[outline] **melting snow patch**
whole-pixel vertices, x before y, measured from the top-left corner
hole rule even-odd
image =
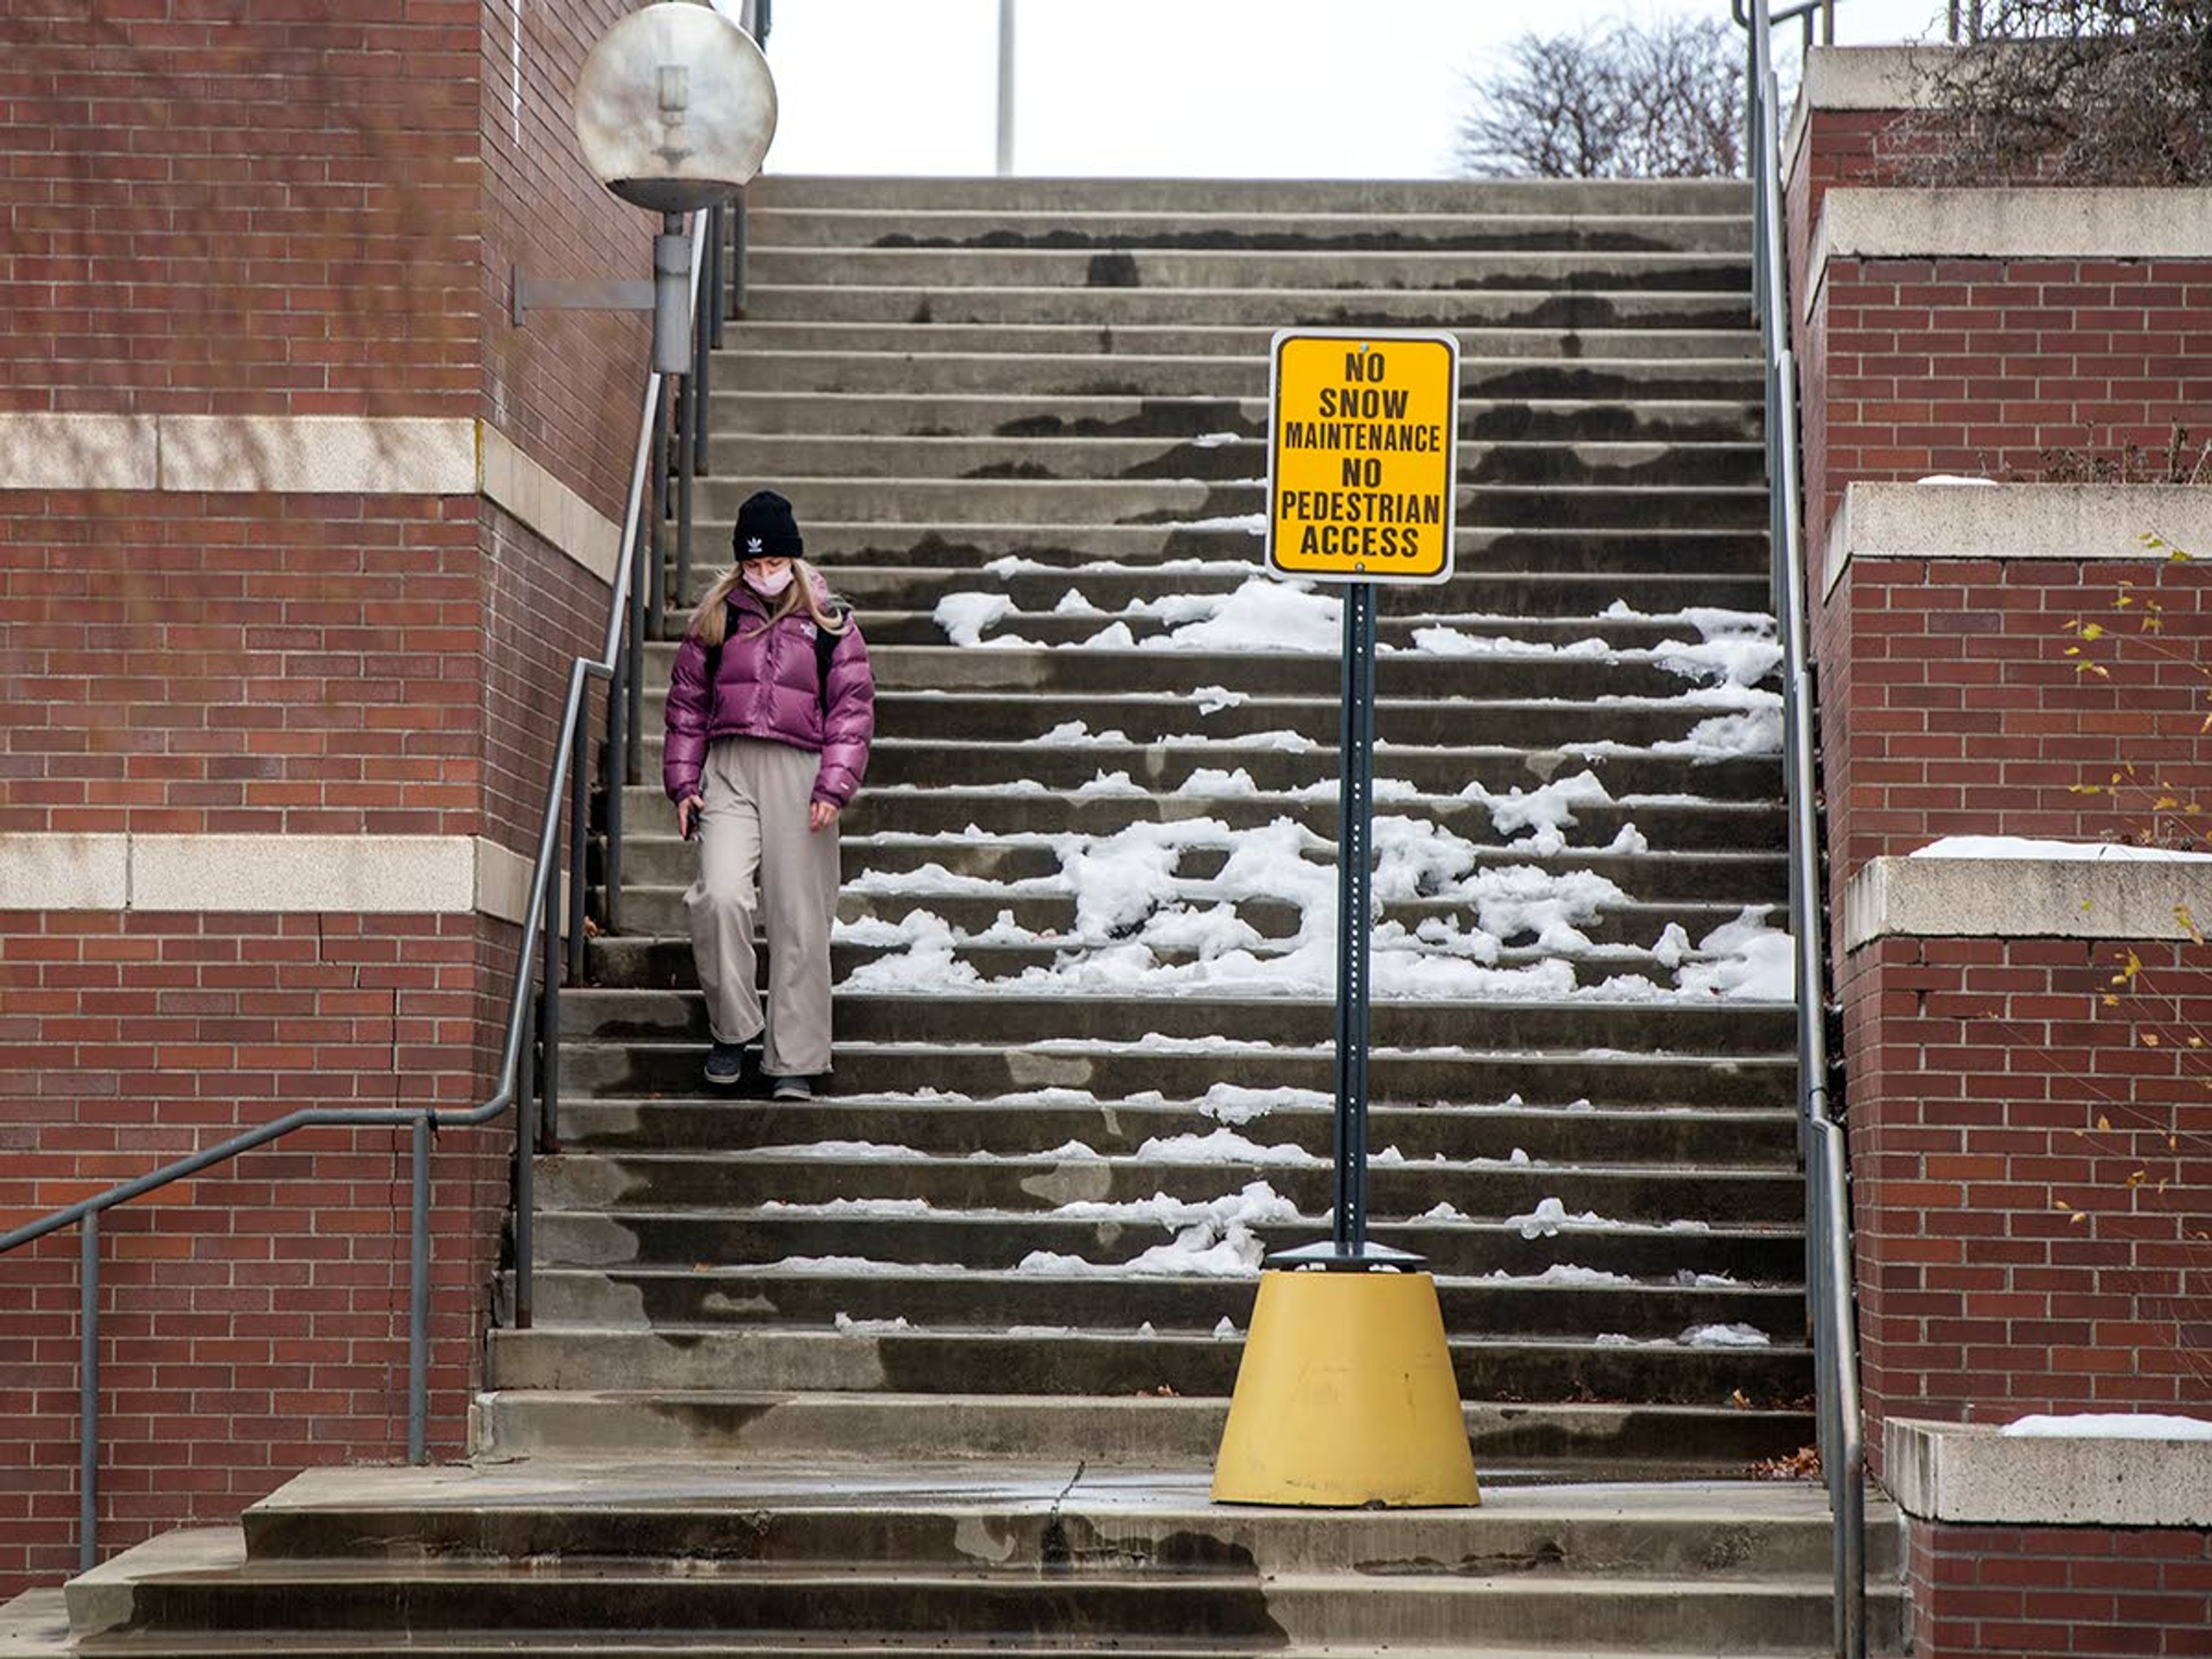
[[[1222,1127],[1203,1134],[1190,1133],[1147,1139],[1136,1151],[1137,1160],[1171,1164],[1317,1164],[1324,1160],[1293,1142],[1264,1146],[1228,1127]]]
[[[834,1317],[835,1328],[842,1333],[868,1334],[907,1331],[912,1328],[906,1317],[856,1319],[843,1311],[838,1311]]]
[[[1604,1217],[1591,1210],[1577,1215],[1566,1212],[1563,1201],[1553,1196],[1541,1199],[1531,1212],[1509,1217],[1506,1224],[1516,1227],[1525,1239],[1555,1236],[1563,1231],[1592,1231],[1614,1229],[1627,1224]]]
[[[1240,1334],[1232,1320],[1224,1315],[1213,1329],[1212,1334],[1217,1340],[1237,1340]]]
[[[1679,1340],[1684,1345],[1693,1347],[1762,1347],[1771,1346],[1771,1340],[1765,1333],[1747,1324],[1728,1323],[1692,1327],[1683,1332]]]
[[[1208,685],[1198,689],[1192,696],[1200,716],[1209,716],[1227,708],[1240,706],[1250,701],[1250,694],[1218,685]]]

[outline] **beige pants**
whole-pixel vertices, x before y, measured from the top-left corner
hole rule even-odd
[[[819,757],[811,752],[769,741],[733,736],[715,740],[708,750],[701,781],[700,877],[684,895],[697,971],[706,998],[710,1029],[717,1042],[746,1042],[766,1030],[763,1068],[772,1076],[821,1074],[831,1069],[830,933],[840,881],[838,829],[809,830],[809,811]],[[769,954],[769,988],[765,1020],[757,987],[756,920],[763,914]]]

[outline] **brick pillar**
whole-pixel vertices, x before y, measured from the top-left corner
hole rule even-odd
[[[568,661],[603,631],[647,356],[642,320],[601,314],[507,319],[512,267],[548,278],[644,275],[653,225],[601,194],[574,152],[567,99],[583,53],[626,6],[615,0],[550,0],[525,8],[377,0],[330,18],[253,0],[202,19],[34,1],[2,22],[15,210],[0,264],[0,1226],[10,1225],[305,1105],[471,1105],[490,1092]],[[100,1544],[108,1552],[180,1522],[220,1522],[307,1465],[404,1455],[409,1146],[404,1131],[296,1134],[106,1218]],[[0,1598],[75,1565],[77,1239],[73,1231],[0,1260],[0,1463],[21,1472],[0,1510]],[[432,1444],[459,1451],[507,1204],[513,1121],[441,1135],[434,1155]]]

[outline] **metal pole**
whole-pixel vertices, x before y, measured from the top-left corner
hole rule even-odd
[[[100,1457],[99,1400],[99,1211],[91,1211],[81,1222],[79,1572],[89,1571],[97,1563],[97,1481]]]
[[[677,539],[676,575],[673,588],[674,603],[680,608],[687,604],[690,588],[693,510],[693,449],[690,436],[696,421],[696,403],[693,377],[684,376],[676,387]]]
[[[692,368],[693,425],[691,437],[693,447],[692,464],[694,471],[702,476],[711,474],[711,459],[708,446],[708,403],[711,368],[711,331],[702,316],[700,325],[695,329]],[[710,253],[703,276],[704,294],[701,296],[702,313],[714,296],[714,257]]]
[[[589,727],[580,713],[572,732],[569,816],[569,870],[567,913],[568,940],[568,969],[570,981],[581,987],[587,981],[586,915],[588,812],[587,804]]]
[[[550,920],[558,914],[558,860],[549,864],[544,911],[548,921],[544,929],[541,994],[540,1030],[542,1048],[540,1086],[544,1133],[549,1142],[557,1141],[560,1052],[560,996],[562,964],[559,931]]]
[[[410,1298],[408,1451],[410,1464],[419,1466],[427,1462],[427,1328],[429,1282],[429,1202],[431,1117],[427,1112],[414,1121],[412,1152],[412,1217]]]
[[[1013,171],[1015,103],[1015,0],[999,0],[996,166],[998,176],[1010,176]]]
[[[515,1284],[514,1312],[515,1328],[526,1330],[532,1327],[534,1303],[534,1165],[537,1151],[537,1113],[527,1092],[519,1099],[514,1185],[515,1209],[514,1236]],[[526,1076],[530,1064],[530,1051],[526,1041],[523,1062]]]
[[[740,188],[734,203],[731,252],[732,256],[730,313],[733,319],[742,319],[746,313],[748,293],[748,212],[744,189]]]
[[[732,209],[729,206],[718,204],[709,210],[710,255],[707,284],[710,301],[708,315],[709,344],[717,350],[723,346],[726,319],[725,278],[727,254],[726,241]]]
[[[669,426],[673,416],[672,381],[661,379],[652,419],[650,509],[645,519],[648,528],[646,599],[650,634],[658,637],[666,601],[666,522],[669,508]],[[634,770],[637,761],[633,755],[629,761]]]
[[[1348,584],[1344,602],[1340,805],[1338,846],[1339,901],[1336,1005],[1335,1251],[1340,1256],[1359,1257],[1366,1246],[1366,1139],[1370,927],[1373,717],[1374,590],[1371,583]]]

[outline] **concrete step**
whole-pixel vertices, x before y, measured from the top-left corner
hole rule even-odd
[[[1551,291],[1583,289],[1738,294],[1748,296],[1753,273],[1747,251],[1499,249],[1432,251],[1106,248],[813,248],[754,244],[748,250],[748,283],[805,285],[1135,288],[1169,289],[1295,289],[1334,287],[1361,290],[1476,289]]]
[[[763,479],[797,476],[972,481],[1172,480],[1249,480],[1266,476],[1269,450],[1265,438],[1203,434],[1189,438],[892,438],[839,434],[720,436],[712,444],[712,477]],[[1462,441],[1457,447],[1458,476],[1463,486],[1482,482],[1576,483],[1762,484],[1765,450],[1754,442],[1594,441]]]
[[[741,379],[745,354],[756,350],[935,351],[1040,352],[1054,355],[1091,351],[1104,356],[1266,356],[1275,328],[1263,324],[1115,325],[1084,322],[838,322],[758,319],[750,317],[726,328],[723,347]],[[1518,328],[1461,322],[1451,326],[1464,356],[1553,359],[1595,355],[1608,358],[1690,357],[1706,359],[1753,355],[1760,349],[1757,334],[1731,318],[1723,326],[1709,328]]]
[[[748,385],[741,362],[719,362],[710,384],[712,434],[824,433],[878,435],[1004,437],[1175,437],[1229,430],[1255,437],[1266,434],[1267,398],[1169,395],[1156,397],[951,392],[799,392],[759,390]],[[1461,398],[1458,414],[1462,441],[1539,440],[1640,441],[1727,441],[1757,438],[1763,430],[1763,404],[1753,396],[1706,399]]]
[[[1107,1097],[1156,1091],[1172,1097],[1196,1097],[1224,1077],[1255,1088],[1333,1087],[1334,1056],[1326,1024],[1310,1033],[1284,1032],[1286,1042],[1265,1045],[1193,1039],[1187,1046],[1058,1040],[1016,1048],[954,1032],[940,1042],[915,1043],[839,1042],[831,1093],[866,1094],[927,1086],[977,1097],[1052,1087],[1084,1088]],[[1651,1103],[1779,1107],[1794,1098],[1795,1056],[1747,1056],[1724,1062],[1607,1050],[1498,1053],[1459,1049],[1406,1052],[1381,1048],[1371,1057],[1370,1097],[1378,1103],[1498,1100],[1516,1092],[1527,1098],[1569,1100],[1587,1097],[1604,1107]],[[575,1046],[562,1054],[562,1085],[569,1097],[702,1095],[700,1048],[693,1043],[637,1042]],[[1145,1024],[1149,1004],[1131,1020],[1132,1029]]]
[[[1191,529],[1156,524],[1063,526],[814,521],[805,527],[808,554],[835,581],[844,567],[906,567],[940,571],[949,585],[1006,559],[991,575],[1018,574],[1115,574],[1212,582],[1263,575],[1261,541],[1245,527]],[[1765,531],[1651,526],[1462,526],[1454,534],[1455,559],[1462,576],[1567,573],[1661,573],[1692,568],[1712,576],[1765,579],[1769,568]],[[692,582],[686,599],[693,605],[726,568],[732,526],[718,519],[695,521]],[[1483,619],[1493,632],[1540,630],[1586,618],[1498,613]],[[1615,629],[1664,628],[1661,637],[1682,637],[1694,624],[1680,614],[1646,620],[1614,615],[1598,618]],[[1435,593],[1399,594],[1393,589],[1385,618],[1399,618],[1440,603]],[[665,538],[664,568],[672,579],[677,561],[673,530]]]
[[[1479,254],[1522,252],[1688,252],[1741,254],[1747,229],[1736,214],[1425,210],[1382,217],[1364,204],[1353,211],[1314,212],[1279,207],[1257,210],[1018,209],[1001,206],[868,208],[766,206],[748,210],[747,236],[754,248],[1109,251],[1232,251],[1360,253],[1390,252]]]
[[[1206,1202],[1261,1178],[1305,1214],[1319,1217],[1329,1206],[1333,1175],[1327,1161],[1304,1152],[1268,1148],[1264,1131],[1238,1139],[1255,1151],[1190,1152],[1188,1163],[1153,1152],[1127,1158],[1054,1152],[932,1156],[900,1147],[821,1150],[810,1144],[732,1152],[687,1149],[665,1152],[571,1151],[541,1155],[536,1182],[547,1207],[663,1209],[689,1206],[828,1202],[837,1199],[923,1200],[934,1207],[1050,1211],[1069,1202],[1135,1202],[1156,1197]],[[1448,1202],[1468,1214],[1503,1220],[1537,1213],[1543,1200],[1556,1197],[1573,1216],[1591,1212],[1612,1221],[1784,1224],[1802,1211],[1802,1182],[1794,1170],[1740,1166],[1587,1164],[1534,1166],[1455,1160],[1373,1160],[1369,1175],[1375,1212],[1409,1218]],[[563,1065],[613,1050],[604,1043],[575,1048]],[[1730,1081],[1731,1065],[1715,1061],[1714,1073]],[[696,1066],[702,1048],[685,1050]]]
[[[1320,836],[1334,831],[1338,810],[1334,787],[1316,783],[1300,794],[1216,791],[1152,794],[1115,791],[1079,794],[1040,789],[877,787],[866,789],[840,818],[845,830],[858,834],[954,835],[971,831],[985,841],[1036,834],[1115,835],[1135,824],[1208,820],[1229,832],[1263,829],[1286,818]],[[1654,860],[1691,859],[1729,849],[1764,855],[1781,849],[1779,805],[1771,800],[1702,799],[1683,803],[1626,794],[1611,806],[1577,808],[1574,844],[1561,853],[1589,860],[1605,854],[1632,823],[1645,839]],[[1627,866],[1630,892],[1647,900],[1680,895],[1753,904],[1770,902],[1771,870],[1703,863],[1667,871],[1634,862]],[[1496,863],[1544,863],[1533,845],[1494,841],[1489,807],[1462,798],[1407,793],[1387,783],[1380,816],[1431,822],[1495,852]],[[673,828],[672,809],[657,785],[640,785],[623,791],[625,823],[664,832]],[[1607,774],[1617,784],[1637,776],[1663,782],[1666,773],[1637,770],[1644,763],[1615,759]],[[1680,780],[1702,788],[1735,787],[1735,779],[1687,772]],[[1179,890],[1186,897],[1236,898],[1194,887]],[[893,884],[884,890],[910,891],[951,884]],[[677,931],[655,925],[624,922],[626,931]],[[1747,790],[1770,787],[1753,777],[1741,784]],[[1763,763],[1725,763],[1747,770]],[[864,872],[849,865],[848,882]],[[1498,781],[1525,776],[1508,770]]]
[[[803,524],[817,519],[887,523],[937,520],[1048,525],[1066,523],[1180,525],[1256,514],[1265,507],[1265,481],[950,479],[786,477],[779,481]],[[1639,483],[1625,480],[1578,484],[1462,482],[1455,509],[1462,522],[1484,526],[1548,523],[1556,527],[1645,527],[1753,530],[1765,523],[1765,491],[1753,484]],[[697,486],[697,505],[708,517],[732,520],[738,504],[758,486],[758,480],[708,478]]]
[[[1341,667],[1334,653],[1274,651],[1203,652],[1183,649],[980,649],[939,646],[871,648],[871,664],[878,690],[1183,695],[1196,703],[1200,688],[1219,687],[1253,696],[1325,696],[1336,690]],[[1506,659],[1410,652],[1384,653],[1377,662],[1377,696],[1388,702],[1457,698],[1493,700],[1605,695],[1670,699],[1694,688],[1696,682],[1644,661],[1586,662],[1570,658]],[[896,600],[923,597],[903,590],[929,586],[907,572],[848,570],[838,572],[841,584]],[[1069,584],[1064,576],[1017,576],[1004,584],[1015,601],[1048,611]],[[648,641],[642,653],[646,685],[665,688],[678,647],[674,641]],[[1106,607],[1126,602],[1108,577],[1086,575],[1085,590]]]
[[[1335,805],[1338,758],[1332,750],[1187,743],[933,742],[925,736],[878,736],[869,760],[868,783],[879,797],[903,786],[933,791],[1012,788],[1025,793],[1080,790],[1103,775],[1125,774],[1139,788],[1188,799],[1305,793],[1328,806]],[[1403,816],[1414,800],[1428,797],[1475,810],[1438,813],[1461,827],[1488,823],[1489,806],[1455,798],[1477,785],[1493,792],[1537,788],[1547,775],[1578,775],[1580,765],[1559,766],[1574,754],[1568,732],[1557,738],[1565,747],[1453,749],[1418,746],[1395,739],[1376,759],[1376,775],[1394,781],[1382,805]],[[1634,811],[1637,795],[1696,793],[1698,803],[1770,799],[1775,784],[1768,762],[1701,763],[1686,756],[1632,751],[1589,762],[1624,813]],[[1651,712],[1648,727],[1623,720],[1624,736],[1643,728],[1653,740],[1674,740],[1713,709]],[[642,739],[647,777],[659,775],[665,738]],[[1594,744],[1607,726],[1592,720],[1570,728],[1573,738]],[[1574,814],[1588,835],[1599,822]],[[1223,783],[1224,771],[1244,775]]]
[[[916,1267],[957,1262],[1008,1273],[1038,1249],[1100,1261],[1128,1261],[1169,1237],[1162,1229],[1049,1212],[938,1211],[883,1204],[860,1212],[849,1203],[797,1204],[781,1200],[755,1208],[546,1210],[540,1215],[533,1256],[540,1264],[618,1268],[641,1262],[671,1265],[830,1258],[854,1250],[856,1217],[870,1261]],[[1699,1229],[1640,1223],[1533,1238],[1502,1221],[1400,1220],[1382,1216],[1373,1224],[1375,1239],[1423,1255],[1437,1273],[1540,1276],[1560,1261],[1647,1280],[1674,1282],[1680,1275],[1724,1275],[1745,1284],[1786,1285],[1802,1276],[1805,1243],[1801,1229],[1776,1224],[1709,1224]],[[1251,1230],[1270,1249],[1311,1242],[1316,1223],[1266,1224]],[[781,1110],[764,1104],[736,1111],[724,1101],[712,1107],[728,1116]],[[1802,1328],[1800,1321],[1775,1328],[1776,1336]],[[587,1119],[595,1106],[580,1103],[571,1109]]]
[[[1378,645],[1384,655],[1423,650],[1416,635],[1432,629],[1447,629],[1485,642],[1498,639],[1543,649],[1517,651],[1483,644],[1472,647],[1477,653],[1529,658],[1587,648],[1594,638],[1619,653],[1650,649],[1681,640],[1689,629],[1682,620],[1666,622],[1608,617],[1509,618],[1462,612],[1417,612],[1382,617],[1377,623]],[[991,626],[991,638],[1017,638],[1051,648],[1090,647],[1090,641],[1118,621],[1141,648],[1183,648],[1175,636],[1188,618],[1163,615],[1139,615],[1104,608],[1087,592],[1088,573],[1070,569],[1060,579],[1067,583],[1060,602],[1071,609],[1039,611],[1009,610]],[[943,645],[949,641],[933,610],[869,608],[860,619],[869,645]],[[1158,586],[1190,591],[1220,591],[1211,575],[1187,584],[1170,572]],[[1259,574],[1256,567],[1238,567],[1247,580]],[[1164,647],[1143,642],[1164,641]]]
[[[960,1559],[957,1534],[988,1534],[1000,1566],[1039,1563],[1064,1545],[1083,1568],[1188,1570],[1206,1555],[1238,1554],[1262,1574],[1317,1570],[1354,1558],[1379,1575],[1472,1557],[1547,1571],[1708,1572],[1718,1565],[1698,1522],[1716,1506],[1739,1523],[1727,1565],[1737,1573],[1826,1571],[1830,1530],[1820,1492],[1808,1483],[1684,1482],[1664,1486],[1505,1486],[1476,1510],[1333,1511],[1212,1504],[1206,1487],[1211,1444],[1196,1465],[1090,1471],[1069,1487],[1067,1467],[1018,1464],[999,1473],[922,1460],[894,1471],[840,1467],[817,1477],[798,1469],[641,1460],[626,1469],[596,1461],[536,1458],[526,1466],[311,1469],[246,1511],[241,1529],[253,1560],[401,1562],[427,1555],[442,1559],[666,1557],[797,1565],[878,1565]],[[1673,1431],[1705,1429],[1705,1418],[1680,1410],[1573,1406],[1486,1408],[1480,1431],[1495,1461],[1570,1437],[1650,1441],[1662,1450]],[[1894,1511],[1875,1499],[1868,1540],[1870,1572],[1893,1575],[1899,1564]],[[1115,1416],[1212,1415],[1200,1401],[1101,1401]],[[884,1415],[878,1399],[846,1401],[857,1414]]]
[[[1647,927],[1650,915],[1636,915],[1619,929],[1632,944],[1652,945],[1668,921],[1679,922],[1695,941],[1705,938],[1712,909],[1731,921],[1746,907],[1776,906],[1784,901],[1786,873],[1780,853],[1695,852],[1611,855],[1584,851],[1542,860],[1518,860],[1506,853],[1484,861],[1486,867],[1589,868],[1605,875],[1664,920]],[[926,912],[968,934],[984,933],[1003,916],[1028,933],[1079,940],[1073,890],[977,889],[916,869],[907,880],[848,875],[837,914],[848,924],[872,919],[896,924],[915,912]],[[689,923],[681,896],[693,878],[679,867],[665,885],[626,884],[619,916],[623,932],[647,939],[687,939]],[[1194,878],[1163,897],[1200,908],[1225,902],[1264,939],[1287,939],[1298,929],[1299,912],[1286,902],[1227,896]],[[1393,901],[1381,905],[1378,919],[1413,932],[1429,921],[1480,926],[1483,909],[1479,900],[1454,896]],[[929,797],[926,814],[919,799],[910,816],[942,823],[963,818],[962,801]],[[1604,911],[1579,930],[1601,943],[1607,935]],[[1534,942],[1527,931],[1503,923],[1509,942]],[[633,817],[633,822],[668,823],[668,808],[656,801],[657,820]],[[1273,820],[1255,813],[1240,827],[1263,827]],[[1048,809],[1040,814],[1048,822],[1059,821]]]
[[[1384,1048],[1462,1047],[1526,1049],[1584,1043],[1706,1057],[1776,1054],[1793,1042],[1794,1016],[1788,1005],[1741,1001],[1621,1003],[1377,1000],[1373,1010],[1373,1041]],[[861,1042],[925,1042],[952,1027],[1015,1044],[1066,1036],[1107,1041],[1127,1031],[1131,999],[1125,994],[1028,994],[1003,990],[985,994],[845,994],[837,1000],[840,1034]],[[672,989],[586,988],[564,991],[562,1000],[563,1036],[571,1041],[708,1041],[704,1002],[699,992]],[[1143,1024],[1161,1036],[1261,1042],[1285,1028],[1325,1028],[1333,1004],[1296,998],[1209,994],[1190,990],[1144,1006]]]
[[[750,283],[742,314],[745,319],[826,324],[1075,325],[1097,329],[1139,327],[1340,328],[1510,328],[1571,331],[1597,337],[1612,329],[1748,331],[1753,319],[1748,295],[1731,286],[1712,292],[1643,289],[1597,284],[1504,289],[1385,289],[1090,287],[995,285],[982,288],[958,281],[918,283]]]
[[[848,1332],[691,1328],[630,1331],[545,1327],[490,1332],[488,1389],[629,1389],[661,1394],[803,1391],[1129,1396],[1168,1388],[1175,1395],[1227,1397],[1232,1391],[1243,1340],[1208,1335],[1086,1334],[1050,1340],[998,1332]],[[1738,1392],[1757,1406],[1791,1405],[1810,1390],[1810,1352],[1802,1346],[1703,1348],[1673,1343],[1644,1344],[1457,1336],[1449,1344],[1462,1400],[1614,1401],[1722,1407]]]
[[[1386,216],[1407,213],[1696,214],[1735,218],[1748,237],[1749,185],[1736,180],[1324,180],[1174,178],[961,178],[769,173],[748,189],[748,208],[896,211],[917,209],[1003,212],[1240,212],[1371,214]]]
[[[958,1262],[939,1273],[905,1275],[798,1271],[746,1264],[620,1267],[600,1269],[540,1267],[534,1278],[535,1317],[544,1327],[834,1328],[839,1321],[902,1322],[919,1330],[991,1329],[1072,1334],[1099,1328],[1130,1330],[1133,1321],[1165,1331],[1210,1334],[1224,1317],[1242,1328],[1249,1324],[1256,1286],[1254,1279],[998,1273]],[[1640,1340],[1671,1339],[1686,1328],[1727,1323],[1779,1331],[1802,1325],[1802,1285],[1685,1288],[1670,1285],[1579,1287],[1438,1279],[1437,1293],[1447,1329],[1513,1332],[1523,1336],[1583,1338],[1610,1331]]]
[[[1059,832],[997,836],[963,832],[938,835],[847,833],[841,842],[845,868],[855,877],[867,872],[878,878],[861,897],[896,896],[885,878],[933,866],[951,876],[1012,884],[1048,880],[1062,873]],[[1713,884],[1724,886],[1730,873],[1739,887],[1760,887],[1766,878],[1766,862],[1746,856],[1742,836],[1753,827],[1746,818],[1724,811],[1715,815],[1734,826],[1737,839],[1698,854],[1677,852],[1638,854],[1565,848],[1551,858],[1535,859],[1525,843],[1474,844],[1474,868],[1531,865],[1547,870],[1594,869],[1624,886],[1642,881],[1666,866],[1686,859],[1714,864]],[[1653,945],[1669,921],[1679,921],[1695,939],[1736,916],[1741,904],[1683,896],[1688,884],[1676,878],[1674,895],[1611,902],[1577,927],[1597,946]],[[674,836],[664,800],[647,800],[645,817],[632,819],[624,830],[623,880],[641,889],[688,885],[696,873],[696,848]],[[1177,861],[1170,893],[1186,898],[1218,876],[1230,854],[1231,836],[1224,836],[1218,845],[1187,847]],[[1419,900],[1387,902],[1385,916],[1426,915]],[[1334,857],[1334,842],[1325,839],[1311,851],[1317,860]],[[637,941],[600,938],[591,947],[626,948]],[[1507,940],[1535,936],[1501,922]],[[958,883],[943,883],[939,896],[951,896],[959,890]],[[1268,902],[1254,897],[1246,903],[1262,908]],[[665,937],[689,936],[680,928]],[[930,884],[916,882],[917,894]],[[1042,896],[1030,887],[1024,896]]]
[[[738,1112],[717,1101],[599,1099],[564,1104],[560,1121],[563,1149],[612,1152],[707,1148],[728,1151],[834,1141],[902,1145],[935,1155],[1000,1153],[1079,1141],[1109,1157],[1134,1156],[1146,1140],[1208,1132],[1229,1120],[1205,1102],[1018,1095],[1006,1101],[944,1099],[903,1094],[791,1103],[764,1101]],[[1703,1166],[1795,1167],[1795,1117],[1761,1110],[1621,1109],[1519,1104],[1377,1108],[1370,1114],[1370,1140],[1376,1148],[1397,1147],[1407,1158],[1510,1159],[1519,1152],[1539,1166],[1563,1162],[1694,1163]],[[1325,1157],[1330,1150],[1335,1115],[1327,1096],[1299,1099],[1227,1109],[1242,1133]]]
[[[730,388],[791,392],[890,392],[908,396],[929,392],[1018,393],[1036,397],[1165,397],[1264,398],[1269,366],[1266,357],[1024,353],[756,351],[747,353],[723,381]],[[1508,356],[1461,358],[1460,388],[1463,398],[1492,400],[1518,397],[1550,399],[1743,400],[1755,394],[1761,380],[1758,361],[1731,355],[1711,359],[1605,357],[1591,355],[1570,362]]]

